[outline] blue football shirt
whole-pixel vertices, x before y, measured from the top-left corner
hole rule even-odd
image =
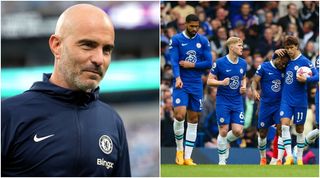
[[[216,63],[212,65],[211,74],[216,75],[218,80],[223,80],[228,77],[230,78],[230,82],[228,86],[218,86],[217,95],[217,104],[221,104],[228,103],[239,105],[237,104],[242,104],[242,98],[240,92],[241,82],[244,76],[245,76],[246,70],[247,65],[245,60],[242,58],[238,57],[237,63],[233,63],[228,57],[228,55],[225,56],[218,59],[217,59]]]
[[[257,68],[256,75],[260,76],[261,78],[260,82],[261,86],[261,97],[260,101],[262,102],[269,103],[278,103],[282,100],[281,99],[282,82],[284,78],[284,73],[277,69],[271,60],[263,63]]]
[[[283,102],[295,107],[307,107],[308,103],[307,90],[307,85],[308,84],[297,81],[296,76],[297,69],[303,66],[309,67],[312,71],[313,75],[309,80],[312,78],[317,77],[315,76],[319,74],[315,68],[311,62],[311,61],[301,54],[296,58],[291,60],[286,67],[285,80],[282,93],[282,98],[281,102]]]
[[[202,83],[201,77],[205,70],[205,69],[209,69],[212,65],[212,60],[210,44],[208,40],[204,36],[197,34],[193,37],[189,39],[184,30],[184,32],[174,35],[170,41],[169,45],[171,61],[173,68],[174,79],[180,76],[185,86],[189,83]],[[182,60],[191,62],[195,64],[195,68],[187,69],[180,66],[178,62]]]

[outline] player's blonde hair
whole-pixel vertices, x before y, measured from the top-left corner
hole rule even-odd
[[[243,43],[243,42],[240,38],[236,37],[232,37],[228,38],[226,42],[226,45],[229,49],[230,45],[235,44],[241,42],[239,43]]]

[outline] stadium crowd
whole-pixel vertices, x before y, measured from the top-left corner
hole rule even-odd
[[[319,55],[319,1],[301,1],[297,2],[281,1],[256,2],[252,1],[248,2],[238,1],[217,1],[213,2],[205,1],[196,1],[190,2],[181,1],[177,2],[161,2],[161,94],[161,104],[160,108],[161,128],[161,147],[175,147],[175,142],[173,128],[173,110],[171,92],[172,94],[172,78],[173,78],[169,52],[169,41],[172,36],[183,31],[185,27],[185,17],[190,14],[196,14],[200,20],[200,28],[198,33],[207,37],[211,45],[211,53],[213,58],[213,62],[218,58],[227,54],[225,43],[228,37],[235,36],[240,38],[244,41],[243,56],[247,63],[247,89],[246,93],[243,97],[244,102],[245,116],[244,132],[243,137],[232,144],[233,147],[257,147],[257,138],[258,102],[255,101],[250,87],[251,81],[257,69],[260,64],[271,59],[273,54],[276,49],[282,48],[282,39],[287,35],[293,35],[300,39],[300,48],[303,54],[311,60],[313,64]],[[215,100],[217,88],[205,86],[209,70],[207,72],[202,76],[204,88],[203,107],[198,127],[197,146],[202,147],[217,148],[218,125],[216,119]],[[305,135],[315,127],[315,106],[314,101],[315,99],[316,87],[315,83],[308,86],[308,101],[309,103],[304,133]],[[270,146],[275,134],[275,129],[270,129],[267,139]],[[294,140],[296,134],[293,128],[291,132]],[[313,147],[319,147],[317,143]]]

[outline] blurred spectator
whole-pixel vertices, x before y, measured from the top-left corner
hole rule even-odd
[[[244,130],[244,134],[240,145],[238,145],[242,148],[250,147],[254,147],[256,148],[258,146],[257,141],[258,140],[257,137],[257,131],[256,126],[252,126],[254,127],[249,127],[249,128]]]
[[[214,11],[212,7],[211,5],[210,7],[210,2],[208,1],[199,1],[199,5],[203,10],[207,18],[208,17],[210,19],[212,19],[214,15]]]
[[[300,48],[303,49],[307,43],[309,41],[313,41],[313,42],[315,41],[317,36],[314,32],[313,30],[314,24],[312,21],[305,21],[303,24],[303,32],[302,39],[300,43]]]
[[[215,51],[217,53],[218,57],[222,57],[222,56],[226,55],[226,49],[225,45],[227,38],[228,40],[227,31],[225,27],[219,27],[217,31],[217,36],[213,37],[209,39],[211,45],[211,49]]]
[[[273,37],[273,41],[275,41],[277,47],[280,47],[281,46],[283,31],[281,26],[280,26],[275,23],[273,23],[272,25],[271,23],[270,29],[271,27]]]
[[[170,8],[171,8],[169,3],[165,4],[166,3],[162,2],[160,4],[160,15],[161,25],[162,25],[166,26],[169,22],[173,21],[172,16],[170,14],[170,10],[169,12]]]
[[[245,118],[244,125],[244,129],[246,129],[252,126],[254,127],[256,125],[252,125],[252,121],[255,120],[256,120],[256,112],[257,106],[254,100],[254,97],[251,89],[249,88],[251,87],[247,87],[247,91],[245,101],[245,114],[244,112]]]
[[[302,1],[303,5],[303,7],[299,9],[299,15],[300,19],[304,22],[306,21],[310,21],[315,23],[313,29],[314,33],[318,33],[319,31],[319,10],[318,12],[319,7],[319,3],[318,3],[314,1]]]
[[[210,23],[212,30],[212,36],[210,37],[216,37],[217,36],[217,32],[218,28],[222,26],[221,21],[214,19],[210,21]]]
[[[176,13],[180,14],[180,17],[184,19],[185,19],[187,15],[191,14],[195,14],[196,12],[195,13],[195,8],[187,4],[186,1],[178,1],[178,5],[173,8],[173,11],[178,12]]]
[[[228,11],[221,7],[219,7],[218,9],[217,7],[215,18],[215,20],[220,21],[221,25],[222,26],[226,28],[227,29],[231,29],[231,23],[227,17],[228,17]]]
[[[204,142],[211,142],[214,137],[217,137],[218,133],[218,127],[216,119],[216,111],[215,107],[216,99],[217,88],[215,87],[207,87],[207,93],[205,96],[203,103],[203,111],[202,109],[199,123],[200,122],[199,126],[201,131],[204,132]]]
[[[314,61],[317,55],[315,52],[314,43],[315,42],[310,41],[309,40],[304,48],[303,53],[304,57],[305,56],[312,61]]]
[[[254,24],[258,24],[258,20],[257,17],[251,14],[250,15],[251,8],[249,3],[243,3],[241,6],[241,13],[238,15],[234,16],[234,18],[232,20],[232,26],[233,28],[240,24],[244,25],[246,29],[250,27]]]
[[[266,57],[267,53],[271,50],[275,50],[276,48],[276,44],[273,40],[273,33],[271,29],[272,28],[266,28],[264,32],[264,34],[263,38],[259,40],[258,44],[258,48],[255,50],[258,50],[261,54],[263,57],[264,58]]]
[[[256,54],[253,59],[253,65],[249,71],[248,70],[246,74],[249,79],[253,77],[259,65],[261,65],[264,61],[262,57],[259,53],[256,53]]]
[[[204,12],[200,12],[198,15],[200,22],[200,26],[202,29],[203,27],[204,35],[209,37],[210,36],[213,34],[212,28],[208,21],[206,19],[206,14]]]
[[[246,35],[247,35],[246,37],[248,45],[250,46],[251,52],[252,55],[252,52],[257,51],[255,50],[257,46],[257,40],[259,37],[259,29],[258,25],[254,25],[250,27],[247,31],[248,31]]]
[[[288,35],[297,37],[298,38],[299,37],[297,25],[292,23],[289,23],[288,26],[287,30],[285,32],[284,36]]]
[[[266,28],[272,27],[271,26],[273,23],[273,19],[274,17],[272,12],[270,11],[269,11],[265,13],[265,21],[259,25],[259,32],[262,34]]]
[[[168,43],[165,41],[161,41],[160,47],[162,48],[160,48],[161,54],[161,66],[163,66],[165,64],[170,64],[170,58],[169,54]]]
[[[292,3],[290,3],[287,5],[287,9],[288,15],[285,16],[280,18],[278,22],[282,27],[285,31],[287,31],[289,26],[289,24],[295,24],[297,28],[299,37],[301,37],[302,34],[303,36],[302,27],[302,23],[300,19],[298,17],[298,12],[296,4]]]
[[[298,9],[302,8],[302,1],[279,1],[278,9],[279,11],[279,17],[282,17],[288,14],[288,4],[295,4],[295,5],[297,8]]]
[[[259,24],[263,23],[265,22],[267,17],[266,14],[269,12],[271,12],[273,17],[273,19],[272,19],[274,22],[278,20],[278,6],[279,2],[273,1],[269,1],[267,2],[263,2],[265,3],[260,9],[256,10],[256,14],[258,15],[259,20]]]

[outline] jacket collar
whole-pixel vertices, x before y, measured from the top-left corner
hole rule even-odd
[[[68,103],[85,106],[98,99],[99,97],[99,87],[97,87],[94,91],[90,92],[78,91],[74,91],[69,89],[63,88],[52,83],[49,80],[51,76],[51,72],[50,74],[43,74],[43,81],[35,82],[28,91],[40,92],[50,96],[52,98],[63,101]]]

